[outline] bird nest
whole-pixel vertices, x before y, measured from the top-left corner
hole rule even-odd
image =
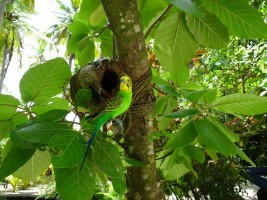
[[[72,101],[74,101],[76,95],[79,89],[90,89],[92,92],[92,97],[87,106],[96,111],[102,108],[102,106],[114,96],[119,88],[119,80],[121,76],[126,75],[121,66],[117,61],[113,60],[101,60],[103,61],[98,61],[89,64],[82,68],[76,73],[72,77],[70,83],[70,92]]]

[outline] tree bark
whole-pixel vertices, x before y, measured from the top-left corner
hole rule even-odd
[[[0,94],[1,94],[3,89],[5,76],[6,76],[6,64],[8,52],[7,47],[8,43],[7,45],[7,38],[5,38],[4,43],[2,57],[2,62],[0,76]]]
[[[2,26],[3,17],[6,6],[6,4],[7,4],[9,0],[3,0],[0,6],[0,29]]]
[[[144,163],[144,166],[140,167],[127,167],[127,192],[126,196],[128,200],[160,200],[165,199],[165,195],[161,183],[159,176],[157,174],[153,147],[153,143],[148,141],[148,134],[154,126],[146,122],[152,113],[152,107],[154,100],[154,95],[152,89],[151,80],[145,80],[149,82],[142,90],[139,94],[136,101],[131,105],[130,112],[130,117],[126,119],[126,124],[130,124],[129,128],[124,138],[125,142],[125,149],[127,154],[132,158],[138,159]],[[111,0],[101,0],[104,9],[109,21],[109,26],[113,33],[117,47],[119,56],[119,61],[123,66],[126,72],[132,79],[134,86],[144,75],[151,73],[146,48],[144,36],[142,28],[136,0],[121,0],[117,1]],[[138,107],[142,106],[141,103],[144,103],[143,111],[135,112]],[[144,112],[145,110],[149,112]]]

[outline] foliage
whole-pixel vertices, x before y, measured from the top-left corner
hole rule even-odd
[[[220,165],[227,171],[230,166],[216,160],[228,158],[241,158],[251,165],[256,165],[239,147],[240,137],[221,121],[221,116],[230,114],[237,117],[241,116],[262,115],[267,112],[267,98],[254,94],[244,94],[259,87],[263,74],[260,70],[263,65],[265,50],[264,42],[260,43],[252,43],[266,38],[267,27],[257,10],[251,7],[246,1],[238,0],[233,5],[231,0],[201,0],[193,2],[185,0],[155,1],[149,0],[143,1],[139,0],[139,9],[147,44],[150,48],[150,57],[152,62],[153,82],[157,99],[154,109],[154,117],[156,124],[151,139],[155,140],[157,153],[157,166],[163,179],[167,184],[191,175],[202,193],[206,192],[201,184],[201,173],[210,172]],[[35,177],[52,163],[55,173],[55,179],[58,192],[62,199],[91,199],[95,192],[96,183],[99,178],[105,182],[110,179],[117,196],[122,196],[126,190],[125,166],[124,151],[108,137],[97,137],[82,170],[80,166],[86,147],[82,143],[91,132],[91,125],[83,119],[79,122],[67,120],[67,115],[76,111],[73,107],[91,98],[91,93],[87,91],[81,93],[76,97],[74,102],[69,102],[61,96],[71,77],[70,67],[63,58],[55,58],[29,69],[24,75],[20,82],[21,101],[10,95],[0,95],[0,109],[4,111],[0,113],[0,135],[2,139],[10,138],[4,148],[3,160],[0,175],[2,179],[11,174],[27,179]],[[99,0],[82,1],[79,12],[74,15],[73,20],[67,27],[71,35],[67,43],[67,49],[69,53],[74,54],[81,67],[94,60],[100,53],[106,57],[112,57],[114,53],[112,33],[108,28],[105,13]],[[231,80],[236,81],[234,77],[228,75],[220,82],[209,85],[210,81],[207,79],[198,84],[190,75],[190,71],[187,65],[196,53],[199,47],[204,48],[217,48],[222,50],[211,50],[209,56],[203,55],[203,65],[200,71],[195,71],[192,75],[204,77],[205,65],[210,65],[208,69],[221,70],[221,74],[215,75],[220,77],[228,70],[239,70],[246,73],[242,82],[224,90],[218,90],[219,85]],[[249,52],[237,45],[241,41],[234,38],[226,54],[231,55],[239,49],[235,59],[228,58],[223,61],[216,58],[216,54],[227,47],[231,35],[253,40],[242,40],[243,44],[259,50]],[[208,159],[215,160],[218,164],[207,168]],[[32,171],[24,172],[31,159]],[[251,81],[250,88],[243,87]],[[79,123],[80,128],[75,128],[75,123]],[[79,5],[79,1],[75,1],[75,5]],[[256,83],[251,80],[256,77]],[[243,63],[244,58],[248,59]]]

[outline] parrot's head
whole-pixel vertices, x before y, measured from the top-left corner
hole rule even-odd
[[[132,82],[130,78],[131,77],[126,76],[122,76],[120,79],[120,90],[126,92],[132,91]]]

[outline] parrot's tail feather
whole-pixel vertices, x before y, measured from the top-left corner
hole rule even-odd
[[[89,152],[91,146],[95,137],[96,137],[97,132],[98,131],[94,132],[92,136],[88,142],[81,141],[82,143],[87,144],[87,147],[86,152],[84,156],[83,160],[80,167],[80,172],[86,159]]]

